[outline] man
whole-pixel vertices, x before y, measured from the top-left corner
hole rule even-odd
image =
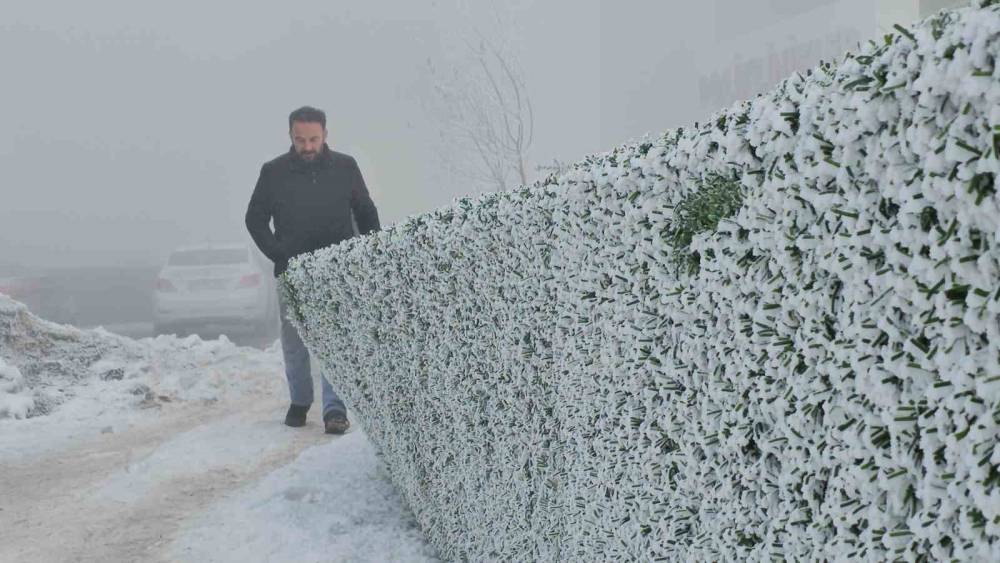
[[[289,117],[289,130],[292,146],[288,152],[264,164],[250,200],[245,219],[250,235],[263,253],[274,262],[274,276],[279,276],[286,270],[289,258],[350,239],[355,233],[352,215],[360,233],[365,234],[380,229],[377,210],[369,194],[356,161],[350,156],[332,151],[327,144],[326,116],[322,110],[306,106],[293,111]],[[280,303],[281,341],[291,401],[285,421],[288,426],[300,427],[305,424],[307,413],[313,401],[313,386],[308,352],[295,328],[287,319],[287,304],[282,297]],[[349,427],[345,406],[325,378],[321,376],[324,427],[327,434],[343,434]],[[273,218],[273,233],[269,224]]]

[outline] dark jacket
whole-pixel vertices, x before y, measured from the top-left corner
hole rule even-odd
[[[352,213],[361,234],[367,234],[380,228],[377,210],[370,196],[356,161],[350,156],[330,150],[327,145],[312,162],[301,159],[294,149],[264,164],[250,200],[245,219],[248,231],[259,248],[275,264],[274,273],[277,277],[286,269],[289,258],[350,239],[355,233],[352,221]],[[273,218],[274,233],[269,224]]]

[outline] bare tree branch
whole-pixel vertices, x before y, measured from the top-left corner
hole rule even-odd
[[[476,30],[476,43],[464,40],[467,50],[465,62],[453,66],[451,72],[443,76],[434,72],[433,64],[428,60],[429,74],[435,78],[434,91],[435,97],[429,104],[431,113],[440,127],[442,156],[448,168],[463,178],[484,182],[493,190],[509,189],[512,175],[520,184],[528,184],[527,152],[533,140],[534,130],[533,108],[527,95],[523,73],[515,60],[494,42]]]

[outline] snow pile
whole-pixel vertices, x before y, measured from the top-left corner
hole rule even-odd
[[[112,409],[125,410],[177,401],[218,400],[247,393],[280,392],[281,358],[276,349],[265,351],[237,347],[224,337],[209,342],[192,335],[182,339],[171,336],[160,336],[154,339],[133,340],[102,330],[83,330],[42,320],[30,313],[24,305],[0,294],[0,419],[46,416],[60,408],[86,417]]]
[[[34,406],[34,399],[26,390],[23,376],[17,367],[7,364],[4,359],[0,356],[0,417],[26,418],[28,413]]]
[[[1000,198],[997,194],[1000,144],[1000,7],[984,1],[976,7],[944,13],[780,85],[773,92],[714,115],[707,123],[586,160],[564,175],[519,191],[482,196],[294,261],[284,281],[304,336],[386,460],[394,480],[432,543],[449,559],[581,560],[922,559],[1000,560]]]

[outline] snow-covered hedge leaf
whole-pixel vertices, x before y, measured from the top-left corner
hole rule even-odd
[[[475,560],[560,560],[925,559],[1000,560],[1000,198],[997,194],[1000,144],[1000,6],[981,1],[976,7],[944,13],[781,84],[770,93],[720,112],[702,125],[585,160],[563,175],[520,190],[473,198],[294,261],[283,286],[297,301],[295,321],[377,447],[426,534],[446,558]]]

